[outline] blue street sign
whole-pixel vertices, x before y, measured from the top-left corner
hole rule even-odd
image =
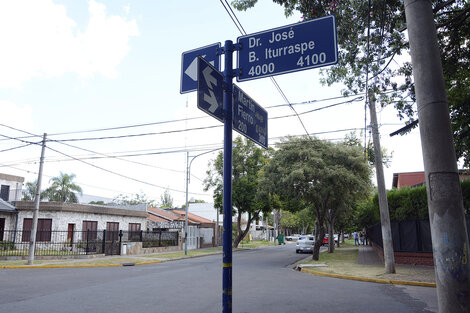
[[[237,66],[240,72],[237,81],[245,81],[270,76],[336,64],[338,62],[338,58],[335,15],[331,15],[320,18],[264,31],[244,36],[238,38],[238,42],[241,46],[238,52],[238,57]]]
[[[181,94],[191,92],[197,90],[197,57],[201,56],[209,62],[218,70],[220,70],[220,55],[217,55],[217,50],[221,45],[219,42],[214,44],[192,50],[182,53],[181,62],[181,79],[180,92]]]
[[[197,104],[198,108],[222,122],[224,122],[223,97],[223,90],[222,85],[225,77],[218,70],[202,57],[197,57]]]
[[[233,100],[232,104],[233,112],[233,129],[234,129],[243,135],[257,143],[266,149],[268,149],[268,129],[267,124],[268,116],[267,111],[263,108],[244,92],[239,87],[234,84],[233,87]]]

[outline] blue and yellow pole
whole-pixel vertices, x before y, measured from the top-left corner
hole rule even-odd
[[[231,40],[226,40],[224,48],[224,83],[223,104],[225,117],[224,124],[224,137],[223,178],[224,182],[223,187],[223,210],[224,214],[223,229],[223,313],[232,313],[232,102],[233,56],[234,46]]]

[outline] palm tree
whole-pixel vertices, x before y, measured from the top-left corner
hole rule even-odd
[[[74,174],[65,174],[61,172],[58,177],[54,177],[50,179],[52,183],[50,187],[45,190],[45,196],[51,201],[77,203],[78,199],[75,192],[82,194],[82,188],[74,183],[73,184],[73,179],[77,176]]]

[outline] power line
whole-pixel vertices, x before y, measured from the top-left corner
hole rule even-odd
[[[184,191],[167,187],[165,187],[151,183],[141,180],[122,174],[109,170],[91,163],[81,160],[69,155],[59,151],[50,147],[46,147],[50,150],[70,158],[90,166],[109,173],[114,175],[128,179],[137,182],[154,187],[160,188],[161,189],[168,190],[180,193],[186,193],[186,191]],[[195,195],[206,196],[206,194],[192,193],[190,193]]]
[[[275,78],[271,76],[270,78],[275,87],[289,107],[290,107],[300,121],[301,125],[306,133],[307,137],[309,134],[302,120],[299,115],[295,109],[291,104],[287,97],[277,82]],[[222,0],[220,0],[221,3],[232,20],[242,35],[246,35],[247,33],[238,19],[235,13],[231,8],[230,4],[225,0],[225,2],[227,5],[229,9],[228,10],[226,6]]]

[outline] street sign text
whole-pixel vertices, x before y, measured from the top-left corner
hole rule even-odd
[[[338,60],[337,50],[336,27],[335,16],[331,15],[317,19],[264,31],[257,33],[244,36],[238,38],[238,42],[240,46],[238,53],[238,67],[240,74],[236,81],[243,81],[292,72],[313,68],[336,64]]]

